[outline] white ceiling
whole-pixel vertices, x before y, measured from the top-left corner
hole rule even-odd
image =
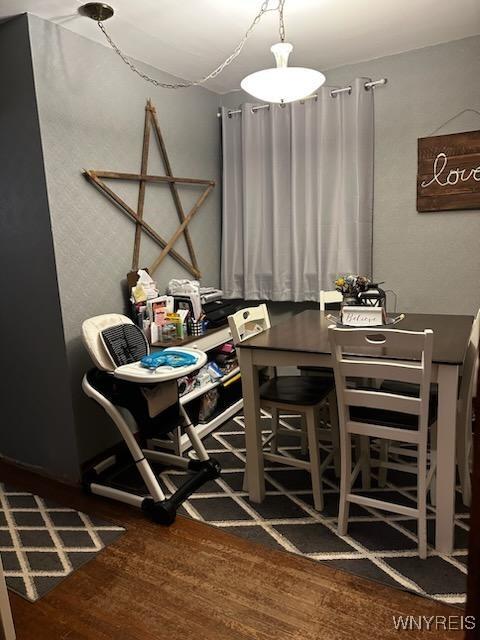
[[[326,69],[461,38],[480,33],[480,0],[287,0],[285,5],[286,35],[295,47],[290,62],[294,65]],[[105,24],[111,35],[125,53],[179,77],[192,80],[207,74],[231,53],[259,9],[262,0],[108,0],[115,9],[115,16]],[[273,60],[268,47],[277,40],[278,13],[271,12],[266,14],[251,36],[239,58],[218,77],[205,85],[214,91],[222,93],[238,89],[242,76],[259,69],[272,66]],[[26,11],[57,23],[90,39],[106,43],[95,22],[78,15],[77,11],[82,2],[75,0],[0,0],[0,19]],[[270,0],[273,8],[278,0]]]

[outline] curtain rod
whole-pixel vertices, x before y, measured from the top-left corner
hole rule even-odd
[[[377,86],[381,86],[387,83],[387,78],[382,78],[378,80],[366,82],[364,86],[367,91]],[[335,89],[331,90],[330,93],[331,97],[335,97],[337,94],[346,93],[351,93],[352,89],[351,85],[343,88]],[[256,112],[256,111],[261,109],[270,108],[270,104],[264,104],[252,108],[252,112]],[[228,117],[231,117],[232,115],[241,113],[241,109],[234,110],[229,110],[227,113]],[[314,94],[299,101],[301,103],[307,100],[313,99],[317,99],[318,94]],[[217,114],[217,117],[221,117],[221,113],[220,110]],[[279,106],[285,106],[284,104]]]

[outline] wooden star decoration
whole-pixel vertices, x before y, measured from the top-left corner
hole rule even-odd
[[[84,170],[83,175],[125,214],[135,222],[135,234],[132,263],[132,271],[137,271],[139,267],[139,260],[142,232],[146,233],[162,249],[159,255],[148,268],[151,275],[169,254],[173,258],[195,278],[200,278],[201,275],[189,231],[188,225],[205,201],[215,185],[215,181],[192,178],[174,177],[165,144],[160,128],[155,108],[150,99],[146,103],[140,174],[136,174],[111,171],[89,170]],[[166,240],[143,219],[146,185],[150,183],[168,183],[180,224],[169,240]],[[138,181],[139,187],[137,206],[135,211],[117,194],[105,184],[104,179],[110,179],[126,181]],[[149,149],[152,127],[158,144],[166,175],[161,176],[148,174],[148,165]],[[188,213],[186,215],[181,202],[176,184],[198,185],[204,188]],[[189,254],[190,262],[174,249],[174,245],[183,234]]]

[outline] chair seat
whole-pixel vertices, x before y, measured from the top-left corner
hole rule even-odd
[[[292,376],[282,376],[272,379],[260,386],[260,398],[265,401],[276,402],[294,405],[300,405],[313,406],[323,401],[326,397],[334,388],[334,384],[333,379],[326,380],[318,377]]]
[[[352,420],[359,422],[379,424],[389,427],[396,428],[404,428],[412,430],[418,428],[418,417],[411,414],[406,414],[399,412],[360,407],[350,407],[350,416]],[[385,392],[412,397],[418,397],[419,391],[419,386],[415,384],[403,382],[386,380],[381,384],[380,389]],[[437,385],[432,384],[430,388],[429,417],[429,427],[437,420],[438,396],[438,389]]]
[[[415,397],[419,397],[419,385],[411,383],[387,380],[382,382],[380,389],[387,392],[402,395]],[[432,383],[430,387],[430,403],[437,401],[438,395],[438,384]]]
[[[418,416],[399,412],[372,408],[350,406],[350,417],[352,421],[377,424],[394,428],[403,428],[411,430],[418,429]],[[429,427],[437,420],[437,407],[436,394],[431,392],[429,407]]]
[[[326,367],[314,366],[308,365],[298,366],[298,369],[303,372],[309,372],[314,373],[323,377],[330,377],[333,379],[334,375],[333,373],[333,369]]]

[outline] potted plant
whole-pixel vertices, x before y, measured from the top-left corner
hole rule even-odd
[[[360,305],[359,296],[362,292],[366,292],[371,284],[371,280],[367,276],[352,274],[338,276],[335,282],[336,290],[342,293],[343,297],[343,305],[350,306]]]

